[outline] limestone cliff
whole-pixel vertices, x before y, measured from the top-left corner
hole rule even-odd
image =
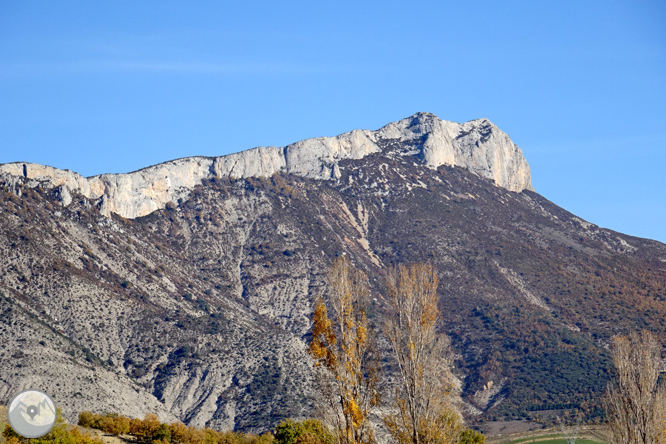
[[[86,178],[74,172],[36,164],[19,162],[0,165],[0,173],[21,176],[59,188],[59,193],[64,196],[63,204],[68,204],[69,191],[75,191],[91,199],[99,199],[100,211],[106,216],[115,213],[127,218],[141,217],[163,207],[169,202],[185,196],[204,179],[216,176],[237,178],[270,176],[277,172],[284,172],[310,178],[326,180],[339,178],[340,173],[339,160],[360,159],[372,153],[383,152],[389,155],[414,155],[432,168],[444,165],[463,167],[482,177],[493,180],[496,185],[512,191],[532,190],[529,167],[520,150],[506,134],[486,119],[473,120],[463,124],[442,120],[430,113],[418,113],[405,119],[391,123],[376,131],[356,130],[338,136],[307,139],[282,148],[260,147],[220,157],[191,157],[170,161],[125,174],[104,174]],[[397,143],[409,149],[396,152],[389,149]]]

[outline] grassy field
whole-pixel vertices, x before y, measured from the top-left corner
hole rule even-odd
[[[500,436],[488,437],[487,442],[490,444],[527,444],[531,443],[544,444],[566,444],[566,441],[558,429],[554,428],[544,429],[545,430],[511,434],[504,436]],[[578,444],[603,444],[606,442],[600,437],[604,436],[603,429],[597,426],[586,426],[581,428],[579,435],[581,437],[575,441]]]
[[[503,443],[510,444],[515,444],[531,442],[537,441],[542,442],[549,442],[549,440],[553,440],[561,438],[561,434],[550,434],[546,435],[538,436],[533,436],[507,441],[503,441]],[[541,441],[546,440],[548,441]]]
[[[541,438],[530,438],[526,440],[522,439],[511,441],[506,442],[506,444],[513,444],[531,442],[529,443],[550,444],[567,444],[567,441],[563,438],[559,437],[555,437],[547,438],[543,437]],[[576,442],[578,444],[604,444],[600,441],[586,439],[577,439]]]

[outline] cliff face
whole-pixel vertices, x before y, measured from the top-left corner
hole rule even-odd
[[[391,123],[376,131],[356,130],[334,137],[313,138],[291,144],[284,148],[260,147],[220,157],[192,157],[174,160],[126,174],[104,174],[87,178],[71,171],[30,163],[13,163],[0,165],[0,172],[35,180],[52,187],[62,187],[60,192],[66,196],[73,190],[90,199],[99,199],[100,211],[105,216],[115,213],[129,219],[144,216],[165,207],[167,203],[186,197],[191,190],[203,180],[215,177],[268,177],[278,172],[293,174],[308,178],[324,180],[338,179],[341,173],[338,163],[346,159],[361,159],[371,154],[381,152],[390,155],[415,156],[432,169],[444,165],[463,167],[482,177],[493,180],[496,185],[512,191],[532,190],[529,166],[518,148],[506,134],[486,119],[475,120],[462,124],[442,120],[430,113],[418,113],[408,118]],[[389,148],[397,143],[411,149],[396,152]],[[69,204],[65,197],[62,203]]]
[[[514,144],[508,135],[486,119],[473,120],[462,124],[442,120],[431,114],[420,113],[408,118],[389,124],[375,133],[378,140],[395,139],[401,142],[409,142],[417,148],[417,156],[425,161],[429,167],[434,168],[444,165],[463,167],[482,177],[493,180],[496,185],[512,191],[532,190],[530,168],[519,147]]]

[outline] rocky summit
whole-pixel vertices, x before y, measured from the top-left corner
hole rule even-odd
[[[591,419],[600,416],[599,398],[609,377],[608,342],[613,335],[647,327],[666,340],[666,245],[597,227],[556,206],[532,190],[529,167],[516,144],[485,118],[458,125],[423,112],[373,131],[357,130],[336,137],[310,139],[281,148],[262,147],[218,158],[195,157],[175,160],[127,174],[108,174],[87,178],[70,171],[22,162],[0,165],[0,404],[22,389],[32,387],[49,392],[71,421],[80,410],[113,411],[137,417],[151,411],[170,421],[178,419],[192,425],[257,432],[266,430],[285,418],[311,416],[314,395],[310,360],[306,352],[313,301],[326,293],[326,273],[334,257],[345,255],[368,274],[372,287],[371,318],[378,322],[383,315],[386,269],[396,264],[430,260],[438,269],[442,332],[450,336],[457,356],[456,368],[469,421],[499,418],[534,418],[574,407]]]
[[[106,174],[85,178],[76,173],[36,164],[19,162],[0,165],[0,172],[42,182],[47,187],[59,187],[66,203],[71,190],[90,199],[98,200],[101,214],[108,216],[112,213],[128,218],[144,216],[187,196],[194,187],[207,178],[227,178],[269,177],[276,173],[286,173],[314,179],[333,180],[341,178],[339,162],[348,159],[361,159],[373,153],[385,152],[393,144],[408,144],[413,150],[392,153],[417,157],[428,167],[435,168],[443,165],[460,166],[492,180],[499,186],[517,192],[532,188],[529,167],[520,150],[507,135],[486,119],[475,120],[462,124],[441,120],[432,114],[419,113],[375,131],[357,130],[334,137],[326,137],[304,140],[282,148],[260,147],[222,157],[190,157],[167,162],[127,174]]]

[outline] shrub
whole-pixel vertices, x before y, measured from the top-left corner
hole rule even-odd
[[[219,432],[208,428],[202,429],[187,426],[180,422],[170,424],[160,423],[157,416],[153,414],[147,414],[144,419],[130,419],[124,416],[116,414],[108,414],[100,415],[85,411],[79,414],[79,425],[86,427],[96,428],[108,433],[116,435],[128,433],[136,437],[135,442],[142,444],[168,444],[172,443],[183,444],[275,444],[272,434],[266,434],[261,436],[231,432]],[[71,441],[65,440],[58,444],[101,444],[101,441]],[[312,426],[306,421],[298,425],[311,433],[319,429],[316,425]],[[6,444],[28,444],[28,441],[16,441],[6,440]],[[300,440],[297,444],[319,443],[324,441]],[[86,439],[86,435],[81,435],[81,440]],[[319,436],[315,432],[313,436]]]
[[[132,433],[138,438],[140,442],[151,442],[155,439],[152,438],[156,435],[161,424],[160,423],[157,416],[155,414],[147,413],[143,421],[139,421],[138,426],[135,433]],[[132,425],[133,420],[130,425]]]
[[[122,416],[113,417],[105,416],[102,420],[100,429],[106,433],[116,435],[125,434],[129,433],[130,429],[130,421],[128,417]]]
[[[319,420],[307,420],[296,422],[290,419],[288,419],[275,426],[275,438],[276,444],[329,444],[334,442],[333,436]]]
[[[84,427],[95,428],[101,430],[106,433],[115,435],[126,434],[130,432],[130,418],[113,413],[102,415],[95,414],[87,411],[79,413],[78,425]]]
[[[24,438],[14,432],[9,424],[6,425],[5,429],[2,433],[5,439],[5,444],[51,444],[55,443],[62,444],[103,444],[101,439],[81,432],[80,428],[76,427],[68,429],[67,424],[61,414],[60,407],[57,411],[56,423],[51,431],[47,434],[39,438],[31,439]]]
[[[485,436],[479,432],[475,431],[471,429],[467,429],[461,432],[460,439],[460,444],[485,444]]]
[[[96,415],[88,411],[84,411],[79,413],[78,425],[83,427],[94,428],[99,428],[99,419],[98,415]]]
[[[189,428],[182,423],[173,423],[169,425],[171,441],[177,443],[185,443],[189,442]]]
[[[134,418],[130,420],[130,431],[129,433],[136,436],[141,428],[142,423],[142,419]]]
[[[155,431],[152,436],[152,440],[155,441],[155,440],[160,441],[171,442],[171,432],[169,426],[166,424],[160,424]]]

